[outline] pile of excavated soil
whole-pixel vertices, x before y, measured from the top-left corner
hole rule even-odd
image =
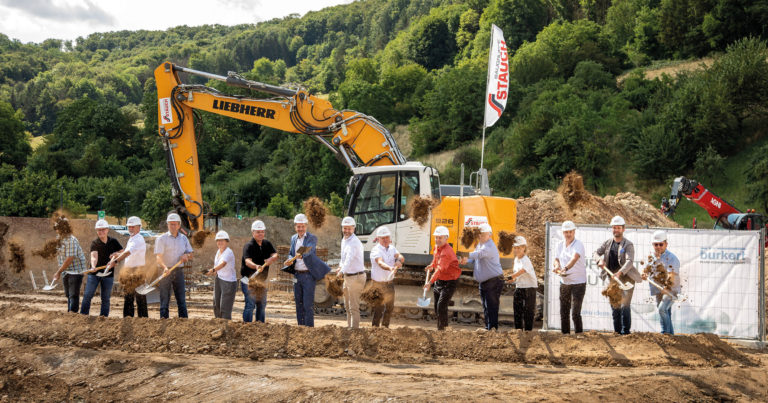
[[[535,190],[531,192],[530,197],[517,199],[517,234],[526,237],[528,245],[527,253],[532,261],[539,277],[543,278],[544,269],[545,222],[562,222],[568,220],[574,221],[577,225],[581,223],[590,224],[599,224],[603,223],[607,226],[613,216],[621,215],[629,226],[638,225],[657,227],[679,227],[679,226],[641,198],[631,193],[621,193],[600,197],[591,194],[584,188],[582,175],[572,172],[565,177],[557,190]]]
[[[7,224],[0,222],[0,262],[4,261],[5,257],[4,256],[5,237],[8,231],[9,227]],[[5,268],[4,269],[5,265],[0,265],[0,291],[10,287],[7,283],[7,276]]]
[[[323,226],[328,210],[322,200],[316,197],[311,197],[303,202],[303,206],[305,214],[311,226],[315,228],[319,228]]]
[[[682,335],[671,337],[659,334],[641,333],[619,336],[589,332],[578,337],[553,333],[525,332],[520,331],[496,332],[457,330],[438,331],[404,327],[394,329],[378,328],[349,329],[345,327],[329,326],[314,328],[275,323],[246,323],[208,319],[192,319],[102,318],[7,305],[0,307],[0,336],[24,343],[142,352],[198,353],[250,359],[319,357],[332,358],[348,358],[391,363],[422,363],[433,360],[456,359],[472,361],[567,365],[594,367],[608,366],[689,367],[755,366],[760,364],[712,334]]]

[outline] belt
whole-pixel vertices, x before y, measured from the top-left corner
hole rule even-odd
[[[363,274],[365,274],[365,271],[361,271],[359,272],[348,274],[349,273],[344,273],[344,276],[355,276]]]
[[[483,284],[490,281],[495,280],[499,280],[504,281],[504,277],[503,275],[499,275],[499,276],[494,277],[484,281],[481,283]]]

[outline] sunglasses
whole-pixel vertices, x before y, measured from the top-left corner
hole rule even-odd
[[[653,243],[652,245],[655,247],[660,247],[664,245],[664,243]]]

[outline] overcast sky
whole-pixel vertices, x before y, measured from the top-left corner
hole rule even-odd
[[[182,1],[154,0],[0,0],[0,33],[25,42],[41,42],[47,38],[75,39],[79,36],[85,37],[92,33],[125,30],[161,30],[180,25],[196,26],[210,24],[234,25],[244,23],[255,23],[296,13],[303,15],[308,12],[339,4],[352,2],[352,0],[189,0]]]

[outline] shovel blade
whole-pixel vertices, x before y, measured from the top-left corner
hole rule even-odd
[[[633,284],[629,283],[624,284],[620,283],[619,284],[619,288],[622,290],[629,290],[633,288],[634,286]]]
[[[135,289],[135,292],[142,295],[146,295],[153,291],[156,287],[145,284],[140,286]]]
[[[241,283],[245,284],[246,285],[250,284],[249,283],[249,278],[247,277],[242,277],[241,279]]]
[[[106,271],[97,273],[96,275],[100,277],[105,277],[111,274],[112,273],[111,269],[110,271]]]
[[[417,301],[417,306],[424,308],[426,308],[430,306],[431,304],[431,298],[423,298],[419,297]]]
[[[53,290],[56,286],[56,284],[51,284],[53,285],[47,285],[42,288],[43,291],[49,291]]]

